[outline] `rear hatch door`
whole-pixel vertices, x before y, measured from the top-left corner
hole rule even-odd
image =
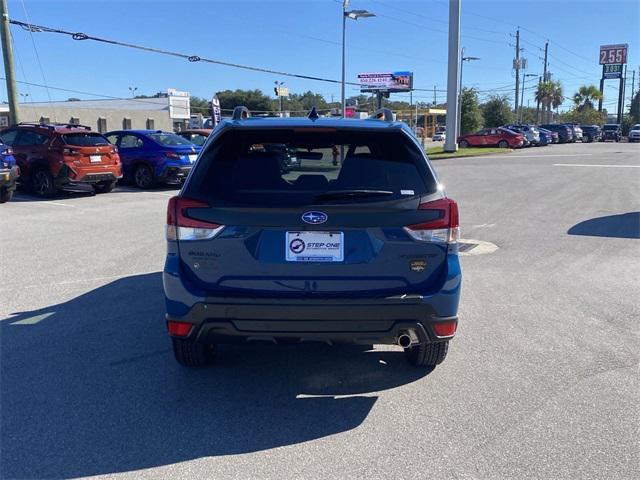
[[[207,148],[182,194],[201,203],[198,208],[186,209],[185,214],[204,225],[225,225],[214,238],[178,241],[184,275],[194,288],[213,294],[230,292],[235,295],[322,296],[360,295],[364,296],[436,291],[441,287],[445,273],[447,245],[440,241],[416,241],[404,227],[437,220],[440,212],[418,208],[427,199],[439,196],[436,179],[422,153],[408,135],[399,130],[385,132],[318,130],[311,131],[269,130],[246,129],[227,132]],[[267,145],[285,145],[296,153],[301,165],[293,170],[282,170],[279,156]]]

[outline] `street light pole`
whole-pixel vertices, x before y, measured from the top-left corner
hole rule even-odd
[[[480,57],[474,57],[470,56],[466,57],[464,55],[465,49],[464,46],[461,50],[460,69],[459,96],[458,100],[457,113],[457,126],[458,136],[461,132],[461,112],[462,92],[462,88],[463,82],[462,84],[463,74],[463,66],[465,61],[471,61],[480,60]]]
[[[136,92],[138,88],[136,87],[128,87],[131,92],[132,98],[136,97],[135,96],[135,92]]]
[[[350,0],[343,0],[342,19],[342,64],[341,87],[342,118],[345,118],[346,102],[345,90],[346,80],[346,22],[347,18],[355,20],[362,18],[374,17],[374,14],[366,10],[357,10],[347,11]]]
[[[535,77],[538,75],[534,74],[523,74],[522,81],[521,96],[519,109],[518,122],[522,124],[523,116],[523,107],[524,99],[525,79],[528,77]]]

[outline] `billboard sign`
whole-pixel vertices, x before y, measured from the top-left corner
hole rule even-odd
[[[599,62],[601,65],[616,64],[627,64],[627,58],[628,44],[617,44],[615,45],[604,45],[600,46]]]
[[[619,79],[622,77],[623,65],[621,64],[604,64],[603,67],[603,79]]]
[[[360,86],[361,92],[407,92],[412,90],[413,84],[413,72],[401,71],[403,72],[377,73],[364,73],[358,74],[358,82]]]

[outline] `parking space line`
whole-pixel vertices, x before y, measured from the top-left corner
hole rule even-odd
[[[60,206],[67,207],[75,208],[76,206],[77,205],[73,205],[55,201],[30,201],[26,200],[20,201],[20,198],[25,198],[23,197],[17,197],[18,201],[14,202],[14,204],[25,204],[45,206],[50,205]]]
[[[624,165],[604,164],[553,164],[553,166],[576,167],[591,167],[612,168],[640,168],[640,165]]]

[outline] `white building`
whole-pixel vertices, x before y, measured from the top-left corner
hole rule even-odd
[[[72,123],[86,125],[97,131],[102,133],[113,130],[128,129],[154,129],[170,131],[186,128],[190,118],[190,97],[188,92],[180,92],[173,89],[169,89],[166,96],[158,98],[130,99],[111,99],[21,103],[20,108],[20,122],[41,122]],[[8,105],[0,105],[0,127],[5,127],[9,125],[9,112]]]

